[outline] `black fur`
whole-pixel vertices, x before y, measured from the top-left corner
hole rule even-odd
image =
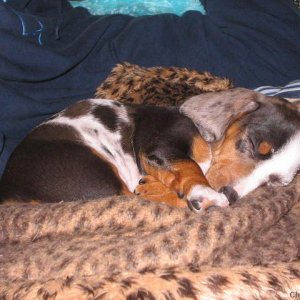
[[[96,199],[114,194],[120,194],[122,186],[118,177],[114,173],[110,164],[94,155],[90,149],[81,144],[64,141],[56,141],[26,140],[14,152],[9,161],[2,179],[0,187],[0,194],[3,199],[13,198],[17,200],[41,200],[45,202],[52,202],[81,200]]]
[[[199,134],[196,127],[190,119],[180,114],[176,108],[166,108],[147,106],[137,106],[134,116],[135,124],[134,144],[135,152],[144,154],[153,164],[163,167],[168,167],[171,161],[185,159],[189,158],[192,142],[194,137]]]
[[[268,153],[267,155],[263,155],[258,152],[258,148],[261,142],[268,142],[272,147],[274,153],[283,146],[286,142],[300,127],[300,121],[299,114],[296,109],[294,110],[289,107],[284,99],[280,99],[273,97],[265,97],[260,103],[260,108],[241,119],[240,126],[246,128],[244,139],[237,142],[236,147],[239,150],[244,153],[248,153],[254,158],[258,160],[264,160],[271,157],[273,153]]]
[[[117,127],[117,116],[114,110],[110,107],[101,105],[96,107],[93,112],[94,115],[99,121],[101,123],[105,126],[111,131],[116,131]]]

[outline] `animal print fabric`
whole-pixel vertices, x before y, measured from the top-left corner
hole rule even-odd
[[[117,64],[108,77],[98,88],[95,95],[98,98],[117,100],[124,103],[143,104],[161,106],[180,106],[186,98],[203,93],[219,91],[228,89],[234,86],[228,78],[221,78],[213,75],[207,72],[201,72],[184,68],[169,67],[171,68],[157,67],[147,68],[127,63]]]
[[[249,267],[236,267],[228,269],[220,268],[194,270],[174,268],[169,268],[161,270],[153,269],[146,270],[138,273],[128,273],[109,277],[97,276],[92,276],[80,278],[68,277],[64,279],[54,279],[43,282],[39,281],[33,282],[21,280],[16,281],[11,284],[11,289],[7,291],[4,297],[8,299],[43,299],[108,299],[112,300],[131,299],[142,299],[146,300],[163,299],[220,299],[224,300],[243,299],[255,300],[260,299],[291,299],[290,295],[295,295],[299,289],[300,281],[300,266],[298,262],[296,263],[290,263],[273,265],[268,267],[261,266]]]
[[[135,197],[115,197],[88,202],[45,204],[4,205],[0,207],[0,299],[274,299],[287,299],[291,292],[300,290],[300,264],[298,260],[300,241],[300,225],[298,221],[300,216],[300,176],[288,187],[263,187],[228,208],[218,208],[201,215],[194,214],[188,210],[171,208],[163,204],[155,203]]]

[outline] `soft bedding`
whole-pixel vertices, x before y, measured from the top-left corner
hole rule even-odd
[[[166,205],[143,200],[136,196],[117,196],[93,201],[34,205],[26,204],[0,206],[0,299],[112,299],[144,300],[167,299],[220,299],[224,300],[243,299],[288,299],[300,291],[300,222],[300,177],[296,176],[295,180],[287,187],[276,187],[264,186],[227,208],[218,208],[201,215],[195,214],[188,210],[171,208]],[[123,102],[136,102],[143,98],[151,81],[155,78],[151,91],[152,104],[161,105],[173,87],[177,89],[172,100],[175,105],[181,102],[184,96],[207,91],[212,88],[226,89],[230,87],[230,81],[205,73],[201,74],[187,69],[141,68],[135,65],[124,64],[115,66],[110,76],[98,87],[96,96],[103,97],[110,95]]]
[[[0,299],[41,299],[45,300],[72,299],[135,300],[204,299],[218,299],[227,300],[290,299],[292,294],[300,291],[300,270],[299,255],[300,243],[299,206],[300,182],[299,175],[290,186],[273,188],[267,187],[261,188],[229,208],[219,208],[200,216],[187,210],[171,208],[165,205],[146,201],[136,197],[113,197],[97,201],[32,205],[4,205],[0,207]]]
[[[255,0],[251,1],[229,0],[210,0],[202,1],[206,14],[195,11],[189,11],[180,16],[171,14],[137,17],[125,15],[111,15],[93,16],[85,8],[73,8],[67,0],[0,0],[0,7],[0,171],[0,176],[13,149],[30,130],[48,117],[76,101],[93,95],[97,87],[107,76],[115,64],[124,61],[145,66],[164,66],[187,67],[201,71],[208,71],[218,76],[231,78],[235,86],[252,88],[264,85],[281,85],[300,77],[300,42],[299,29],[300,23],[299,12],[292,0]]]

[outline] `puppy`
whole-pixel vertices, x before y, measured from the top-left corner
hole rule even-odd
[[[183,207],[187,205],[197,213],[208,206],[228,206],[230,202],[246,194],[267,180],[277,181],[281,184],[287,184],[293,177],[299,167],[299,153],[294,153],[298,158],[284,165],[280,164],[281,153],[292,153],[299,143],[300,120],[297,108],[283,99],[272,97],[267,97],[252,91],[240,88],[216,93],[209,93],[190,98],[179,108],[125,105],[115,101],[100,99],[91,99],[78,102],[53,117],[33,130],[16,149],[9,160],[0,185],[0,191],[2,202],[10,200],[52,202],[98,199],[106,196],[136,193],[150,200],[165,202],[174,206]],[[248,187],[247,181],[252,179],[255,173],[264,168],[264,164],[273,165],[274,160],[279,162],[274,170],[268,169],[258,182]],[[286,175],[286,165],[290,173]]]
[[[266,183],[270,185],[286,185],[290,183],[300,169],[300,117],[299,104],[293,104],[283,98],[266,96],[256,92],[244,89],[233,89],[228,91],[192,97],[181,106],[180,111],[192,119],[205,140],[211,144],[212,157],[206,177],[213,188],[223,192],[233,201],[246,195],[258,187]],[[257,108],[250,113],[241,115],[231,124],[225,114],[231,114],[232,105],[239,102],[244,97],[256,103]],[[231,98],[232,102],[226,109],[227,104],[222,100]]]

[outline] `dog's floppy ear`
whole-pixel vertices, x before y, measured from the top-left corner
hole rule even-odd
[[[296,106],[297,109],[300,114],[300,99],[296,99],[292,98],[294,99],[286,98],[286,100],[287,100]]]
[[[228,126],[238,118],[247,113],[254,111],[259,107],[259,103],[256,100],[259,94],[251,90],[240,88],[237,88],[224,91],[208,93],[194,96],[185,101],[180,108],[180,112],[190,118],[195,124],[203,138],[208,142],[212,142],[221,139]]]
[[[299,100],[294,103],[296,104],[299,114],[300,112],[300,99],[297,99]]]

